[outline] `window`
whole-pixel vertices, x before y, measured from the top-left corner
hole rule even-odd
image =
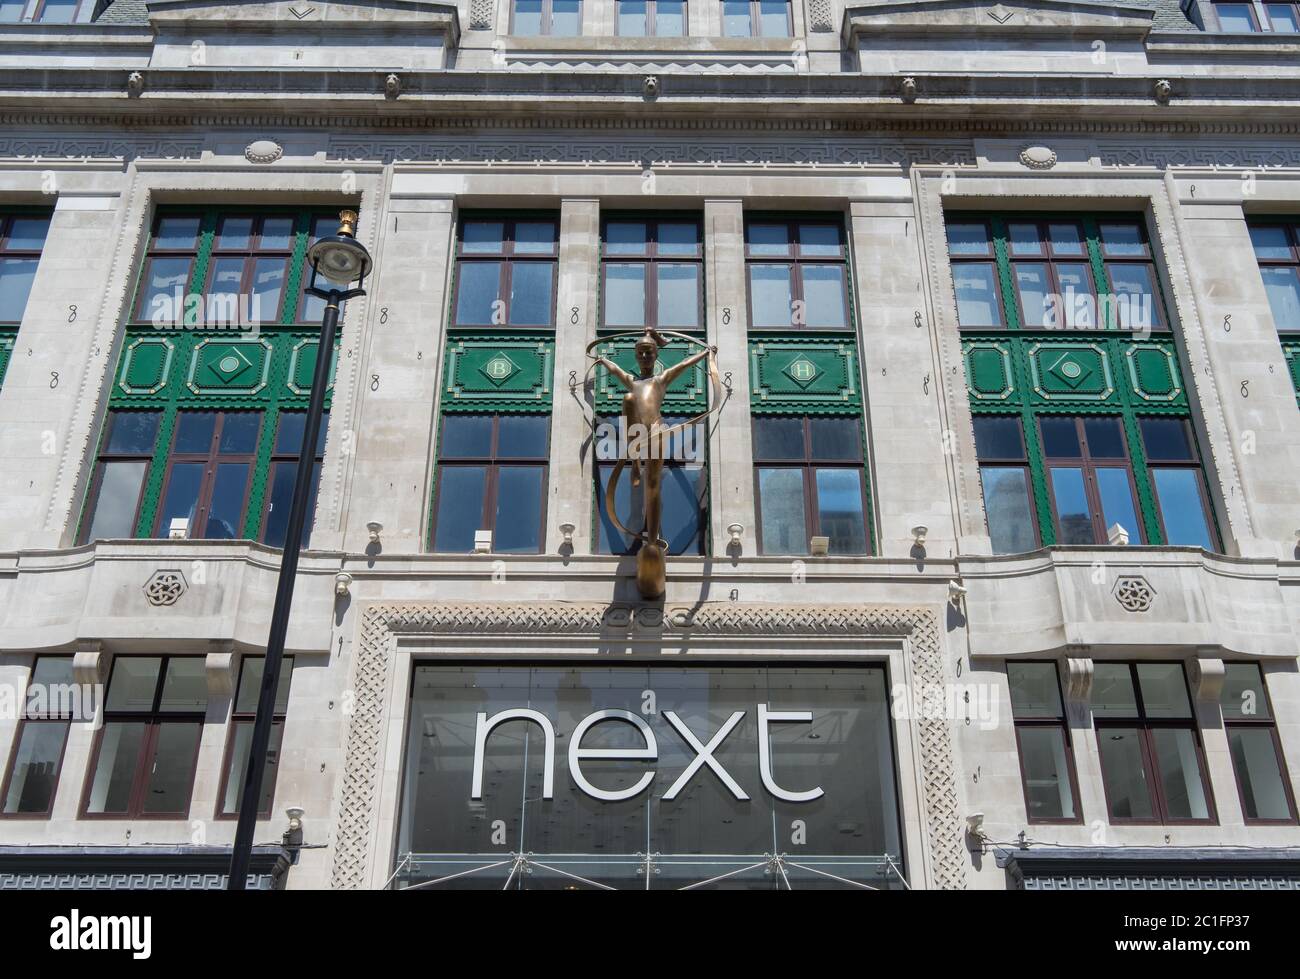
[[[617,0],[617,34],[621,36],[664,36],[681,37],[687,35],[687,0]]]
[[[0,0],[0,23],[17,23],[21,21],[23,13],[27,4],[27,0]]]
[[[670,439],[662,475],[662,536],[668,543],[668,554],[700,554],[704,552],[703,528],[707,485],[706,471],[703,465],[705,446],[696,444],[696,435],[706,426],[700,425],[687,428]],[[599,461],[596,468],[596,505],[599,552],[609,554],[631,554],[640,548],[640,542],[621,533],[610,519],[605,509],[605,492],[616,462]],[[643,528],[643,483],[633,488],[631,468],[627,465],[621,474],[615,493],[616,512],[625,525],[638,530]],[[616,435],[612,435],[595,446],[597,460],[617,459]],[[685,423],[686,418],[665,416],[664,423],[670,427]],[[603,419],[610,432],[618,432],[621,419]]]
[[[582,35],[582,9],[581,0],[512,0],[511,34],[523,36],[547,35],[572,37]]]
[[[1000,290],[992,236],[988,222],[951,222],[947,228],[950,259],[953,272],[959,323],[961,327],[1003,327],[1004,323],[1001,306]]]
[[[541,553],[545,515],[549,430],[548,415],[447,414],[442,417],[435,491],[436,506],[432,536],[434,552],[471,553],[476,530],[492,530],[494,553]]]
[[[729,37],[791,37],[793,32],[791,7],[788,0],[722,0],[723,35]]]
[[[1082,818],[1076,802],[1078,795],[1069,730],[1064,712],[1056,664],[1051,662],[1007,662],[1007,671],[1028,821],[1032,823],[1078,823]]]
[[[670,330],[700,330],[703,324],[702,257],[700,225],[697,219],[643,219],[618,217],[605,221],[602,250],[602,326],[611,329],[638,329],[648,326]]]
[[[866,474],[864,470],[861,422],[857,417],[785,417],[761,416],[753,417],[753,441],[760,549],[764,554],[808,554],[812,535],[829,537],[829,553],[839,555],[866,554],[868,550]]]
[[[1257,663],[1226,663],[1220,703],[1244,817],[1247,823],[1290,823],[1296,820],[1295,804],[1262,671]]]
[[[1273,32],[1286,33],[1300,33],[1300,4],[1294,3],[1265,3],[1264,7],[1267,14],[1270,28]]]
[[[1078,221],[1056,221],[1010,221],[1007,225],[1011,272],[1016,291],[1021,323],[1026,328],[1046,328],[1095,329],[1096,295],[1082,228]]]
[[[30,294],[36,271],[48,231],[50,220],[48,215],[0,213],[0,329],[6,326],[16,327],[21,322]]]
[[[1157,294],[1156,273],[1143,221],[1099,220],[1099,227],[1101,256],[1109,284],[1108,294],[1102,299],[1098,320],[1114,328],[1136,332],[1146,332],[1163,327],[1162,304]]]
[[[73,23],[76,19],[80,0],[39,0],[32,18],[33,22],[52,24],[66,24]]]
[[[1154,489],[1156,508],[1165,541],[1171,544],[1198,546],[1211,551],[1216,547],[1207,493],[1190,421],[1184,418],[1170,417],[1144,417],[1139,419],[1145,457]]]
[[[458,250],[454,326],[500,326],[553,327],[555,322],[555,295],[558,264],[557,223],[551,218],[514,219],[466,217],[461,226]]]
[[[836,221],[754,219],[746,224],[746,258],[751,326],[756,328],[797,329],[849,329],[850,323],[846,254],[842,224]]]
[[[189,538],[234,539],[240,536],[262,418],[261,412],[186,412],[178,413],[164,485],[153,536],[157,538],[169,537],[173,519],[185,519]]]
[[[1041,416],[1038,421],[1054,515],[1057,541],[1062,544],[1105,544],[1109,541],[1111,527],[1118,525],[1128,532],[1133,543],[1143,542],[1141,526],[1138,520],[1135,489],[1121,419],[1114,417]]]
[[[973,418],[976,447],[988,527],[994,553],[1021,553],[1037,549],[1039,542],[1031,502],[1030,473],[1020,418],[1005,416],[977,416]]]
[[[306,421],[306,412],[286,411],[279,414],[269,471],[269,484],[262,524],[262,542],[272,547],[283,548]],[[322,419],[314,455],[315,460],[302,547],[309,547],[315,510],[329,416],[327,411]]]
[[[1112,822],[1178,823],[1213,822],[1217,819],[1205,771],[1202,746],[1194,718],[1183,669],[1179,663],[1127,663],[1097,662],[1094,666],[1092,706],[1109,815]]]
[[[1285,332],[1300,331],[1300,222],[1251,223],[1250,234],[1277,330]]]
[[[83,816],[182,818],[187,816],[207,700],[204,657],[118,656],[114,661],[106,695],[103,727],[98,733],[82,806]]]
[[[218,818],[237,815],[247,767],[265,663],[265,657],[245,657],[241,663],[239,682],[232,711],[218,812]],[[283,657],[274,707],[272,727],[263,775],[258,816],[271,816],[294,658]]]
[[[1214,7],[1219,23],[1220,29],[1225,32],[1254,32],[1258,30],[1256,22],[1252,3],[1215,3]]]
[[[74,716],[74,703],[64,695],[73,689],[72,656],[41,656],[35,660],[0,797],[2,804],[0,814],[25,818],[44,818],[51,814],[69,728]]]
[[[92,485],[88,512],[92,515],[84,536],[85,540],[130,538],[135,536],[145,480],[153,455],[162,416],[160,412],[138,411],[112,411],[109,415]]]

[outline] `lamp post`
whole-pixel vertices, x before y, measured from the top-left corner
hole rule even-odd
[[[355,237],[357,212],[346,209],[340,213],[340,227],[335,235],[318,239],[306,253],[312,274],[305,292],[326,302],[284,545],[252,738],[248,753],[238,812],[238,822],[226,889],[243,891],[246,887],[265,766],[304,525],[313,481],[315,449],[320,427],[338,323],[340,303],[364,295],[363,283],[373,264],[367,249]],[[330,283],[325,289],[318,286],[318,276]]]

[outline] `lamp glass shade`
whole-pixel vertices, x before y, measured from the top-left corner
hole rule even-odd
[[[319,239],[309,248],[307,258],[315,270],[331,282],[346,285],[364,277],[370,269],[371,259],[365,247],[351,237],[337,235]]]

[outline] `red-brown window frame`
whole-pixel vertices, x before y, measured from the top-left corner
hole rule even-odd
[[[646,4],[646,32],[641,35],[625,35],[618,29],[621,22],[621,18],[618,8],[626,0],[615,0],[615,22],[616,36],[633,37],[643,36],[648,37],[658,36],[673,37],[684,37],[690,35],[689,12],[689,0],[679,0],[683,14],[683,33],[679,35],[658,35],[656,30],[657,10],[659,0],[638,0]]]
[[[760,213],[746,217],[744,225],[745,290],[750,332],[758,334],[780,331],[851,333],[854,329],[852,302],[852,280],[849,267],[849,251],[845,224],[842,218],[812,212],[806,215],[764,215]],[[805,266],[835,266],[842,269],[844,326],[838,327],[786,324],[779,326],[759,326],[754,323],[754,307],[750,269],[759,265],[789,266],[790,303],[806,302],[803,271]],[[838,252],[836,256],[804,254],[799,235],[800,226],[817,226],[834,228],[838,238]],[[756,225],[783,225],[786,229],[788,250],[785,255],[754,253],[751,246],[750,229]]]
[[[456,240],[456,261],[455,280],[449,315],[452,328],[466,330],[517,329],[530,330],[545,329],[554,330],[556,326],[556,308],[558,303],[559,257],[559,218],[554,212],[504,215],[496,212],[466,211],[459,216]],[[459,324],[457,317],[463,278],[462,271],[464,264],[499,263],[498,298],[504,305],[505,317],[500,324]],[[514,324],[510,323],[512,274],[515,263],[547,262],[551,267],[551,299],[548,322],[539,324]],[[555,230],[554,245],[550,252],[517,252],[515,239],[517,225],[549,222]],[[502,249],[497,252],[465,250],[464,234],[467,224],[498,222],[502,224]]]
[[[1048,825],[1081,825],[1084,821],[1077,776],[1074,746],[1066,708],[1064,691],[1061,685],[1059,664],[1053,660],[1012,660],[1007,663],[1009,680],[1009,670],[1012,665],[1051,665],[1056,683],[1058,699],[1062,706],[1061,715],[1053,716],[1049,715],[1025,717],[1018,716],[1013,705],[1012,714],[1017,747],[1018,762],[1027,822],[1031,824]],[[1024,755],[1020,732],[1023,727],[1056,728],[1062,731],[1066,750],[1067,774],[1076,816],[1072,818],[1048,819],[1034,817],[1031,813],[1028,784],[1024,764]]]
[[[1258,673],[1260,689],[1265,697],[1268,713],[1267,718],[1229,717],[1225,714],[1223,720],[1225,734],[1243,819],[1246,825],[1295,825],[1297,821],[1297,808],[1289,772],[1277,727],[1277,719],[1272,704],[1265,673],[1257,662],[1239,663],[1235,662],[1228,665],[1252,665]],[[1290,814],[1287,818],[1275,819],[1248,816],[1246,810],[1245,792],[1235,758],[1232,758],[1231,741],[1229,734],[1232,728],[1255,729],[1265,729],[1269,731],[1273,744],[1279,772]]]
[[[16,727],[3,779],[0,783],[0,807],[8,796],[14,774],[18,753],[26,727],[30,724],[61,724],[65,725],[58,757],[52,775],[54,786],[47,808],[41,812],[22,812],[6,813],[0,808],[0,819],[19,820],[46,820],[51,817],[56,799],[71,726],[74,719],[69,715],[58,714],[54,715],[30,716],[26,710],[26,695],[25,691],[22,714]],[[71,659],[71,656],[37,656],[33,662],[27,683],[29,688],[36,675],[37,666],[41,659]]]
[[[257,446],[266,415],[262,410],[187,409],[178,412],[165,462],[166,468],[158,499],[159,503],[153,531],[154,539],[160,539],[168,537],[168,529],[160,526],[165,517],[164,508],[175,464],[203,464],[205,468],[196,501],[194,518],[187,539],[193,540],[210,539],[193,534],[196,528],[205,528],[210,509],[218,465],[224,464],[244,464],[248,466],[240,511],[245,514],[252,482],[256,472]],[[188,414],[212,414],[217,416],[207,453],[176,453],[175,444],[180,428],[180,418]],[[258,431],[253,450],[248,453],[219,453],[220,443],[226,417],[233,414],[258,415]],[[238,531],[234,540],[240,539]]]
[[[234,820],[238,818],[238,810],[223,812],[223,804],[227,791],[237,727],[254,724],[257,711],[238,711],[240,688],[244,679],[245,666],[251,661],[265,661],[265,656],[246,656],[241,658],[239,676],[235,685],[231,706],[232,707],[222,759],[221,777],[215,804],[214,819],[219,820]],[[272,727],[281,728],[280,755],[270,774],[269,785],[265,773],[263,777],[262,791],[267,794],[267,806],[258,810],[258,818],[265,818],[273,815],[275,791],[278,780],[279,762],[283,757],[283,729],[287,720],[287,703],[283,711],[277,707],[273,712]],[[288,676],[291,684],[294,656],[285,656],[281,666],[281,677]]]
[[[600,329],[611,331],[640,329],[635,326],[606,326],[606,315],[608,294],[607,273],[609,265],[638,264],[646,267],[644,317],[646,326],[659,328],[658,299],[658,273],[660,265],[694,265],[697,270],[697,325],[693,327],[671,326],[662,328],[693,333],[704,331],[706,326],[704,266],[703,223],[698,215],[677,215],[655,212],[613,213],[602,218],[600,284]],[[696,230],[696,252],[693,256],[673,254],[661,254],[659,250],[659,227],[664,224],[691,224]],[[609,224],[641,223],[646,225],[646,250],[640,253],[622,252],[611,253],[608,248],[608,230]]]
[[[1065,297],[1057,265],[1082,265],[1085,271],[1089,293],[1094,303],[1094,318],[1100,320],[1100,312],[1096,305],[1097,288],[1090,258],[1085,230],[1080,220],[1068,218],[1042,218],[1036,215],[1028,215],[1022,220],[1007,216],[1007,257],[1022,330],[1061,329],[1101,329],[1099,322],[1083,327],[1059,324],[1055,327],[1043,327],[1040,321],[1032,326],[1026,314],[1016,271],[1018,265],[1045,265],[1047,278],[1045,284],[1046,294]],[[1050,226],[1068,224],[1076,229],[1082,254],[1057,253],[1051,239]],[[1035,227],[1036,240],[1040,250],[1038,255],[1015,254],[1011,228],[1018,225],[1031,225]],[[993,267],[996,275],[996,261]],[[1073,315],[1067,310],[1066,316]]]
[[[952,267],[953,285],[953,295],[959,330],[976,331],[998,330],[1007,332],[1010,328],[1003,292],[992,221],[988,218],[962,215],[955,219],[950,216],[945,216],[945,233],[946,237],[950,225],[978,225],[983,227],[988,250],[982,254],[953,252],[950,237],[948,243],[948,260]],[[964,264],[985,266],[991,269],[993,278],[993,289],[999,322],[992,324],[964,324],[960,322],[960,300],[958,295],[956,267]]]
[[[1117,415],[1044,414],[1036,415],[1037,434],[1043,455],[1045,480],[1050,500],[1056,535],[1061,538],[1060,514],[1056,499],[1052,468],[1078,468],[1082,470],[1084,485],[1094,537],[1093,545],[1102,546],[1108,543],[1104,512],[1100,490],[1096,477],[1096,469],[1125,469],[1138,526],[1134,528],[1139,537],[1138,544],[1145,542],[1147,535],[1142,519],[1141,502],[1132,465],[1132,451],[1122,417]],[[1125,447],[1125,457],[1094,457],[1088,447],[1085,421],[1091,419],[1111,419],[1118,424]],[[1041,423],[1045,420],[1067,418],[1074,420],[1076,433],[1082,454],[1078,457],[1048,456]]]

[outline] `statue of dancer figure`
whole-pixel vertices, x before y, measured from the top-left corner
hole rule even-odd
[[[716,354],[718,348],[710,346],[655,374],[655,366],[659,349],[669,343],[656,331],[649,327],[634,347],[639,376],[635,377],[607,358],[595,359],[625,386],[628,392],[623,399],[623,413],[628,433],[629,459],[620,459],[608,482],[606,493],[606,510],[618,528],[640,537],[642,545],[637,555],[637,586],[643,598],[656,598],[664,594],[666,587],[666,541],[662,539],[662,473],[668,446],[669,427],[663,423],[662,408],[667,387],[683,373],[705,358]],[[643,483],[644,529],[638,534],[626,529],[615,514],[614,495],[621,469],[630,462],[632,469],[632,483],[634,487]]]

